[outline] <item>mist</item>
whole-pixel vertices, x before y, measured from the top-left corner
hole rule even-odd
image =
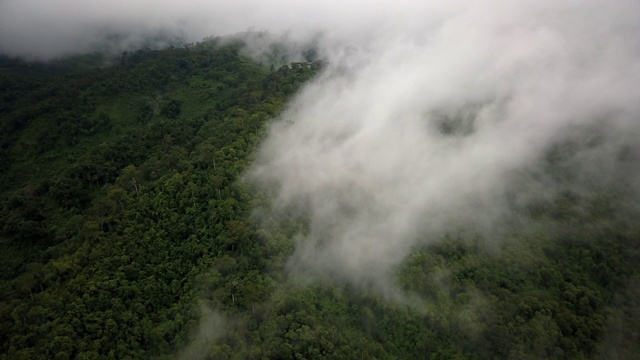
[[[292,272],[327,275],[355,284],[372,283],[388,288],[395,270],[415,247],[435,243],[453,232],[470,231],[481,236],[489,247],[511,232],[527,226],[525,208],[533,201],[552,198],[565,190],[588,196],[590,192],[616,188],[634,199],[638,191],[637,155],[620,161],[622,151],[638,152],[640,90],[637,85],[640,76],[638,20],[629,15],[638,11],[638,4],[630,2],[514,2],[493,1],[486,5],[469,2],[429,3],[433,7],[399,9],[401,22],[391,16],[379,25],[350,38],[324,39],[322,53],[329,61],[328,69],[297,96],[271,130],[250,176],[277,194],[274,209],[293,209],[309,222],[308,233],[300,234],[289,265]],[[572,181],[561,182],[556,175],[546,173],[543,164],[554,147],[564,143],[576,144],[573,150],[560,153]]]
[[[251,30],[268,31],[272,39],[285,39],[291,43],[312,43],[327,65],[323,72],[297,95],[271,129],[247,178],[275,193],[273,213],[291,208],[310,223],[308,232],[298,236],[295,253],[289,261],[290,270],[331,275],[353,283],[386,282],[393,271],[415,247],[435,242],[454,229],[472,228],[492,242],[503,228],[520,223],[518,209],[534,199],[551,197],[564,189],[539,167],[553,145],[567,140],[586,145],[598,138],[597,144],[567,155],[578,184],[600,187],[623,183],[631,195],[638,189],[637,171],[640,104],[640,22],[638,1],[488,1],[369,2],[219,1],[92,1],[0,1],[0,53],[40,60],[106,49],[115,53],[147,44],[149,39],[168,42],[189,42]],[[260,42],[249,43],[248,54],[258,57],[267,46]]]
[[[286,35],[286,39],[305,41],[321,32],[334,42],[355,40],[361,44],[365,38],[373,40],[376,36],[370,32],[383,33],[383,28],[402,21],[407,14],[427,6],[408,3],[400,7],[391,2],[372,5],[364,1],[354,1],[347,3],[337,1],[313,2],[298,2],[287,0],[277,0],[266,3],[253,0],[216,1],[188,0],[178,3],[166,0],[105,1],[99,0],[90,3],[74,0],[60,0],[44,2],[33,0],[2,0],[0,4],[0,53],[35,60],[45,61],[65,56],[98,51],[107,51],[115,54],[154,44],[158,47],[198,41],[211,36],[224,36],[250,30],[257,31],[267,31],[279,37]],[[390,15],[395,15],[389,24]]]

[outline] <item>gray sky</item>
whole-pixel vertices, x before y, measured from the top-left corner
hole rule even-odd
[[[187,41],[197,41],[207,36],[227,35],[251,29],[276,33],[292,31],[298,36],[304,37],[308,32],[323,31],[341,37],[359,38],[403,23],[403,19],[411,17],[415,22],[415,9],[423,13],[446,11],[453,6],[417,5],[412,2],[400,2],[338,1],[334,0],[310,2],[305,1],[273,0],[268,2],[252,0],[221,0],[215,1],[193,0],[174,1],[166,0],[97,0],[88,2],[77,0],[0,0],[0,51],[8,54],[40,59],[47,59],[73,53],[90,51],[101,46],[106,35],[115,34],[125,37],[122,44],[136,44],[142,37],[160,32],[182,36]]]

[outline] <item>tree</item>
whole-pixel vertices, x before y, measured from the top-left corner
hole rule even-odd
[[[174,99],[171,99],[161,108],[160,113],[164,116],[170,119],[174,119],[178,118],[182,110],[181,109],[181,102],[178,101]]]

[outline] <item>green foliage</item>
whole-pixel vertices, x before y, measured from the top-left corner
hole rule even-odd
[[[263,94],[266,83],[297,87],[313,73],[300,77],[276,76],[238,55],[241,44],[235,43],[223,46],[207,43],[197,46],[156,51],[144,50],[122,56],[118,64],[74,72],[38,65],[48,71],[19,73],[25,64],[6,60],[8,66],[0,75],[4,84],[1,118],[3,168],[0,214],[0,251],[2,258],[0,285],[0,359],[101,358],[142,358],[174,352],[182,346],[197,314],[193,308],[199,276],[209,271],[213,263],[229,262],[240,275],[224,280],[229,297],[224,300],[230,309],[262,301],[273,286],[260,274],[261,262],[253,262],[261,253],[247,219],[251,198],[246,188],[237,183],[269,115],[278,113],[286,101],[284,93]],[[194,95],[191,84],[201,84]]]
[[[160,51],[145,50],[124,54],[107,67],[98,55],[50,64],[32,64],[0,58],[0,359],[61,359],[172,358],[191,343],[199,346],[187,352],[211,359],[349,359],[353,358],[498,359],[580,359],[617,356],[631,358],[638,354],[638,243],[640,227],[622,221],[619,194],[607,190],[588,197],[571,189],[571,173],[560,155],[567,152],[552,149],[547,160],[550,173],[567,187],[554,198],[528,203],[525,209],[535,231],[520,231],[498,240],[454,235],[414,251],[396,271],[397,287],[384,294],[363,284],[355,290],[337,278],[305,285],[290,280],[286,263],[295,246],[294,238],[309,226],[294,214],[278,219],[254,209],[269,208],[269,196],[239,181],[263,135],[265,123],[280,112],[291,95],[321,68],[322,62],[295,63],[270,71],[240,56],[241,44],[208,42]],[[203,307],[220,314],[211,335],[194,332]]]

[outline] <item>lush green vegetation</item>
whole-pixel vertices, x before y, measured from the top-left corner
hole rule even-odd
[[[555,199],[530,205],[528,212],[533,228],[495,241],[501,249],[487,249],[484,240],[473,236],[453,236],[419,249],[397,270],[397,280],[406,302],[389,299],[365,285],[356,290],[336,279],[304,285],[289,280],[283,267],[294,247],[293,236],[305,228],[305,222],[293,217],[283,220],[252,212],[259,207],[268,208],[269,196],[239,180],[264,133],[266,122],[280,112],[292,93],[319,71],[320,63],[295,63],[275,70],[239,56],[241,44],[208,42],[160,51],[142,50],[109,60],[95,54],[49,64],[33,64],[11,59],[0,59],[0,358],[9,359],[232,358],[268,359],[347,358],[514,359],[574,359],[638,355],[640,308],[637,292],[640,230],[611,188],[586,198],[564,191]],[[561,171],[562,160],[548,159],[549,171]],[[197,331],[199,322],[212,331]]]

